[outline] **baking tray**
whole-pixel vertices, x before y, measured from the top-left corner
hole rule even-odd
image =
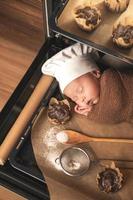
[[[99,27],[92,32],[91,33],[81,30],[75,22],[73,16],[73,9],[78,5],[82,4],[83,2],[87,2],[87,0],[82,1],[80,0],[67,0],[61,7],[61,8],[56,10],[56,12],[52,15],[50,23],[50,26],[52,30],[78,42],[85,43],[99,50],[104,53],[112,55],[124,61],[132,64],[133,62],[133,48],[131,49],[125,49],[119,48],[115,45],[114,45],[110,36],[111,36],[112,32],[112,27],[114,23],[118,18],[121,15],[109,12],[105,7],[103,3],[103,0],[95,0],[94,3],[98,2],[102,2],[99,5],[102,15],[103,20]]]

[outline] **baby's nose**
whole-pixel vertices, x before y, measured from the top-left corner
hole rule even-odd
[[[81,97],[80,101],[80,105],[81,104],[84,106],[88,104],[88,102],[86,98],[87,97]]]
[[[83,96],[82,98],[82,102],[85,102],[86,101],[86,97]]]

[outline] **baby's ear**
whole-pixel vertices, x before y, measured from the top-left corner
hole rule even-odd
[[[100,70],[95,70],[91,72],[96,78],[100,78],[101,77],[101,73]]]

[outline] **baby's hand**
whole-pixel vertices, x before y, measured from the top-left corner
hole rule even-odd
[[[82,106],[76,105],[74,108],[75,112],[76,112],[83,115],[87,116],[88,114],[92,109],[93,105],[89,106],[88,105],[84,106]]]

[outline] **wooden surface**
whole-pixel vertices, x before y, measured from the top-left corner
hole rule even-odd
[[[1,186],[0,187],[0,200],[25,200],[25,198],[7,189]]]
[[[13,1],[7,0],[0,0],[0,110],[1,110],[22,78],[32,62],[41,46],[44,40],[43,22],[42,9],[42,5],[41,0],[11,0]],[[4,199],[13,200],[24,200],[24,198],[17,194],[1,186],[0,187],[0,200],[6,200]]]
[[[42,5],[40,0],[32,0],[28,1],[22,0],[16,1],[18,0],[3,0],[5,1],[0,0],[0,111],[7,101],[18,84],[29,67],[36,55],[42,44],[44,40],[43,22],[42,9]]]

